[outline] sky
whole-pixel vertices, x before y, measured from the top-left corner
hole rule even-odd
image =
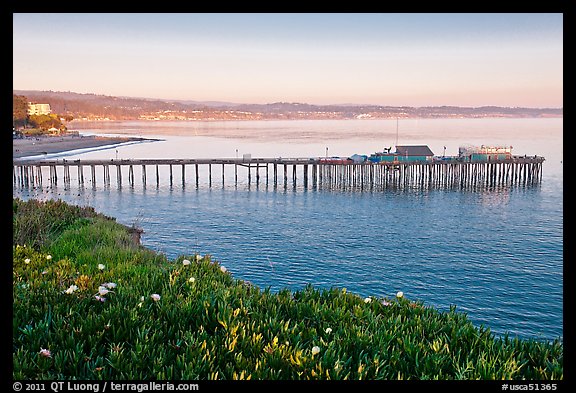
[[[309,13],[187,13],[183,14],[159,13],[13,13],[13,90],[47,90],[147,98],[244,103],[298,102],[321,105],[334,104],[365,104],[399,106],[432,106],[449,105],[473,107],[489,105],[512,107],[563,108],[563,13],[557,13]]]

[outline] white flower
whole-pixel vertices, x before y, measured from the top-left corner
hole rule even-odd
[[[381,301],[382,305],[386,306],[390,306],[392,304],[386,301],[387,300],[383,300]]]
[[[23,261],[27,264],[31,263],[30,262],[30,259],[28,258],[27,258]]]
[[[329,334],[333,331],[332,330],[329,326],[328,329],[327,327],[325,331],[328,335]]]
[[[199,255],[196,255],[196,261],[199,261],[203,259],[203,257]]]
[[[105,296],[107,293],[112,292],[110,291],[104,286],[99,286],[99,287],[98,291],[100,296]]]
[[[160,295],[158,294],[152,294],[151,297],[155,302],[156,300],[156,302],[160,300]]]
[[[64,291],[67,294],[71,294],[79,288],[75,285],[71,285],[68,289]]]
[[[105,269],[105,265],[101,264],[98,264],[98,268],[99,270],[103,270]]]
[[[365,304],[366,303],[370,303],[372,300],[372,298],[370,297],[368,297],[364,299]]]
[[[397,292],[396,297],[398,298],[402,298],[404,294],[402,293],[404,292],[401,291]]]
[[[194,277],[190,277],[188,281],[191,283],[194,283],[195,282],[195,278]]]
[[[191,263],[188,259],[184,259],[182,262],[184,266],[190,265]]]
[[[109,289],[113,289],[116,288],[117,284],[112,282],[108,282],[110,283],[105,283],[101,285]]]
[[[144,302],[145,298],[144,300],[144,296],[141,296],[140,301],[143,302]]]
[[[51,255],[47,255],[46,258],[47,260],[51,260],[52,258],[52,256]]]
[[[320,351],[320,347],[316,346],[315,345],[312,349],[312,354],[313,356],[319,353]]]
[[[223,266],[221,266],[220,269],[223,273],[226,273],[227,272],[227,268]]]
[[[48,273],[47,269],[46,271],[45,269],[44,272],[43,270],[41,274],[44,275]]]
[[[39,352],[40,354],[41,355],[45,357],[51,357],[51,353],[50,350],[42,348],[41,348]]]

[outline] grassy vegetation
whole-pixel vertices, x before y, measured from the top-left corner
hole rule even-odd
[[[13,199],[14,240],[13,249],[13,379],[41,379],[126,380],[294,379],[504,379],[563,380],[563,345],[560,341],[546,342],[495,337],[488,329],[474,327],[465,315],[456,311],[442,312],[400,296],[392,299],[362,298],[343,289],[317,289],[310,286],[300,291],[283,290],[277,293],[261,289],[233,277],[226,269],[208,256],[188,255],[172,260],[134,244],[127,228],[89,208],[74,207],[59,201],[39,202]]]

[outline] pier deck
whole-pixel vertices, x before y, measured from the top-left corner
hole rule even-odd
[[[488,161],[466,161],[437,159],[424,161],[400,161],[373,163],[368,161],[360,163],[350,161],[335,162],[321,158],[274,158],[160,159],[72,160],[65,159],[29,160],[13,160],[13,181],[15,186],[22,187],[42,186],[46,177],[50,185],[57,185],[60,178],[67,187],[75,180],[82,186],[87,183],[110,186],[113,176],[120,187],[126,177],[131,188],[137,184],[134,167],[141,177],[141,185],[146,186],[149,177],[155,178],[156,185],[161,184],[161,176],[168,176],[170,186],[178,179],[182,185],[192,182],[198,187],[201,180],[207,180],[210,187],[216,178],[213,173],[213,167],[220,167],[221,185],[226,184],[226,175],[233,178],[234,184],[238,184],[239,169],[249,185],[269,184],[296,187],[300,184],[305,188],[352,189],[367,189],[410,186],[429,187],[437,186],[462,188],[522,184],[535,184],[541,181],[543,156],[513,156],[512,158]],[[187,177],[186,170],[192,168],[194,173],[191,178]],[[150,174],[150,167],[155,168],[155,173]]]

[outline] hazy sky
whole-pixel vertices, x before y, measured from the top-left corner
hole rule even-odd
[[[13,88],[19,90],[50,90],[123,96],[245,103],[297,102],[316,104],[336,104],[341,103],[419,106],[440,105],[483,106],[563,107],[563,14],[531,13],[365,14],[358,13],[232,14],[150,14],[64,13],[60,14],[16,13],[13,17]]]

